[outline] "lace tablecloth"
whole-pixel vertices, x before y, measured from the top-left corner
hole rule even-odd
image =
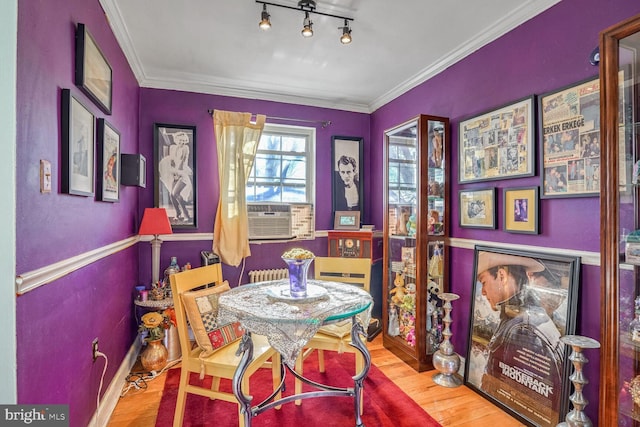
[[[357,320],[365,329],[369,323],[373,301],[371,295],[364,290],[355,286],[342,283],[313,280],[308,281],[309,289],[315,286],[324,289],[318,295],[307,299],[280,298],[274,291],[288,285],[288,279],[243,285],[224,293],[219,297],[218,308],[219,323],[223,323],[239,321],[243,328],[250,332],[267,337],[271,346],[281,354],[284,362],[292,368],[295,364],[295,360],[302,349],[324,323],[345,319],[355,315]]]

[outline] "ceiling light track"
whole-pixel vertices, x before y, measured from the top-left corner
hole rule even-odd
[[[267,10],[267,6],[277,7],[304,12],[305,16],[303,22],[303,28],[301,32],[304,37],[309,37],[313,36],[313,23],[310,18],[310,14],[326,16],[339,19],[344,21],[344,25],[337,28],[343,31],[340,38],[341,43],[348,44],[352,41],[351,34],[351,29],[349,25],[349,21],[354,22],[353,18],[322,12],[316,10],[316,1],[312,0],[300,0],[297,7],[258,0],[254,0],[259,4],[263,5],[259,27],[264,30],[271,28],[270,15]]]

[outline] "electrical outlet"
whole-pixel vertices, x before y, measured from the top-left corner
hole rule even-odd
[[[98,346],[98,338],[95,338],[92,342],[92,358],[93,362],[95,362],[97,358]]]

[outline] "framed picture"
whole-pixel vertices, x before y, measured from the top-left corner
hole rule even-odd
[[[495,188],[486,188],[488,189],[470,190],[459,190],[459,202],[460,216],[459,223],[460,227],[473,228],[479,228],[496,229],[496,213],[495,204],[496,198],[495,196],[496,192]]]
[[[334,221],[334,230],[360,230],[360,211],[336,211]]]
[[[332,206],[337,218],[337,211],[360,211],[360,218],[364,218],[363,185],[363,174],[361,166],[363,155],[363,138],[352,137],[332,136],[332,169],[333,173],[332,186]]]
[[[120,149],[120,134],[111,124],[104,119],[100,118],[97,122],[97,163],[98,167],[97,186],[97,199],[101,201],[112,202],[119,202],[119,193],[121,172]]]
[[[465,183],[528,176],[533,176],[535,172],[535,155],[534,151],[535,131],[534,119],[535,95],[469,119],[459,122],[459,183]]]
[[[89,32],[84,24],[78,23],[76,31],[75,60],[75,84],[83,90],[92,100],[102,110],[107,114],[111,114],[112,108],[112,69],[106,58]]]
[[[74,195],[94,196],[95,132],[95,119],[93,113],[71,94],[70,89],[63,89],[61,97],[62,101],[61,110],[62,163],[61,171],[62,175],[61,186],[62,192]]]
[[[155,187],[155,206],[165,208],[173,228],[197,228],[197,207],[196,174],[195,152],[196,148],[196,126],[155,123],[154,128]]]
[[[569,348],[560,341],[561,336],[574,333],[575,329],[580,263],[580,258],[576,257],[510,250],[476,245],[469,343],[465,368],[465,384],[527,425],[551,427],[565,419],[570,389],[569,377],[570,373]]]
[[[539,217],[538,196],[539,192],[538,187],[525,187],[519,188],[503,189],[504,212],[503,217],[504,230],[508,232],[531,234],[538,234]]]

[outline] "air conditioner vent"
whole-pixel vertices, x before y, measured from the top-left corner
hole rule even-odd
[[[293,237],[291,225],[292,223],[291,206],[286,204],[248,204],[247,209],[248,213],[249,233],[249,239],[259,240],[260,239],[288,239]]]

